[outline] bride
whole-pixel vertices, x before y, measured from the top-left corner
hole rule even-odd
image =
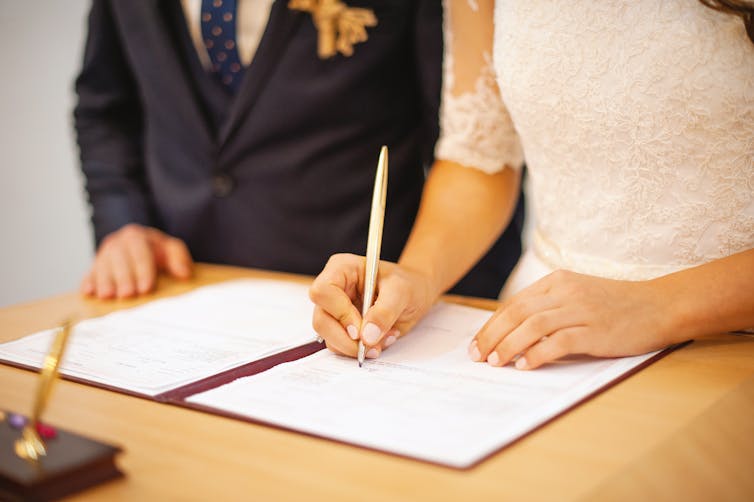
[[[445,0],[446,55],[440,138],[415,227],[398,264],[381,262],[377,301],[362,320],[358,310],[364,273],[364,258],[351,255],[334,255],[310,288],[315,307],[314,326],[332,350],[354,356],[359,337],[368,347],[367,357],[376,357],[416,323],[438,297],[464,275],[506,225],[514,207],[524,158],[530,177],[536,227],[531,244],[502,291],[500,307],[469,345],[469,357],[498,367],[513,362],[518,369],[531,369],[571,353],[608,357],[639,354],[702,335],[754,327],[754,4],[742,1],[658,0],[535,0],[529,1]]]

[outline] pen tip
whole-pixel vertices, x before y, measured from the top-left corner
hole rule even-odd
[[[360,369],[361,368],[363,364],[361,361],[358,361],[358,365]]]

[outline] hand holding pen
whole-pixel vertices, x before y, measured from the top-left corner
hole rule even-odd
[[[436,297],[425,276],[389,262],[379,261],[387,188],[387,148],[383,147],[380,154],[372,201],[366,258],[350,254],[340,254],[332,256],[323,270],[315,280],[310,290],[310,296],[315,305],[313,320],[314,329],[327,343],[328,348],[334,352],[358,358],[359,366],[363,364],[364,358],[377,358],[383,349],[387,348],[410,329],[428,311]]]

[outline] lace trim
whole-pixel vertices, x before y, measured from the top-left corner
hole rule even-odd
[[[474,91],[461,94],[457,96],[453,94],[455,79],[452,49],[452,31],[450,27],[450,15],[446,0],[444,4],[445,12],[444,32],[445,40],[444,65],[444,78],[440,116],[441,133],[435,149],[436,158],[456,162],[464,166],[476,168],[490,174],[501,171],[506,165],[518,169],[523,164],[523,154],[519,139],[498,90],[493,62],[489,52],[484,53],[484,64],[476,81]],[[470,0],[469,5],[472,10],[478,10],[476,3]]]
[[[566,252],[542,258],[574,270],[634,280],[660,275],[754,248],[754,49],[738,19],[686,0],[638,0],[615,5],[584,0],[496,1],[494,58],[500,89],[524,145],[532,189],[529,199],[541,232]]]

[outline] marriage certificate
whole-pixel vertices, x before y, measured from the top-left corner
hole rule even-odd
[[[471,361],[466,350],[474,334],[490,318],[491,311],[439,302],[413,330],[360,369],[354,359],[339,356],[312,343],[317,337],[311,327],[312,308],[305,285],[269,280],[237,280],[204,287],[195,291],[77,323],[60,372],[77,380],[201,410],[278,427],[457,468],[469,467],[647,363],[655,354],[616,359],[570,358],[528,372]],[[49,330],[0,345],[0,360],[27,367],[40,367],[53,335]]]
[[[475,333],[489,317],[492,312],[442,302],[407,336],[400,339],[376,360],[368,360],[361,369],[353,359],[323,351],[187,398],[189,403],[314,435],[458,468],[468,467],[565,411],[654,356],[650,354],[620,359],[569,359],[532,371],[519,371],[509,366],[501,368],[471,361],[467,354],[467,347]]]

